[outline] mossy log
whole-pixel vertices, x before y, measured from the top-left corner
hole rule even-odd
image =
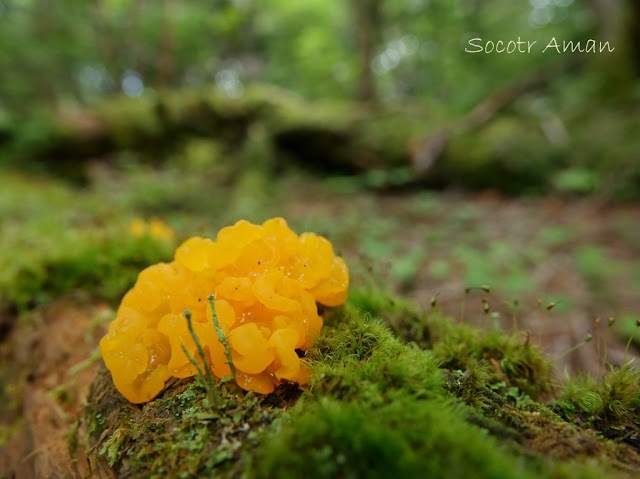
[[[526,146],[538,141],[545,142],[541,134],[531,133],[520,118],[506,119],[507,137],[511,138],[506,147],[492,143],[488,147],[478,148],[485,132],[473,132],[448,146],[446,152],[438,151],[436,165],[425,172],[424,164],[416,162],[415,157],[419,150],[424,153],[422,138],[440,123],[436,116],[419,107],[368,106],[354,103],[306,102],[294,95],[276,88],[261,85],[248,88],[242,98],[232,100],[215,88],[161,92],[135,99],[122,97],[108,99],[90,109],[52,116],[43,115],[31,127],[36,133],[14,131],[14,141],[9,143],[13,158],[38,161],[43,167],[58,174],[76,176],[83,172],[82,165],[88,160],[106,156],[114,152],[130,150],[140,152],[153,161],[160,162],[189,138],[198,137],[213,139],[232,155],[241,150],[255,125],[259,125],[266,137],[265,147],[271,148],[278,161],[287,158],[315,171],[350,174],[374,170],[387,171],[405,169],[407,181],[419,180],[429,186],[453,184],[475,187],[483,184],[478,178],[495,178],[487,186],[518,183],[525,178],[530,182],[544,181],[538,176],[530,176],[528,167],[520,168],[521,148],[509,149],[508,145],[517,144],[523,132]]]
[[[602,184],[616,195],[618,189],[628,197],[635,195],[640,174],[634,157],[638,144],[630,111],[607,119],[607,124],[621,125],[605,137],[591,133],[591,118],[610,116],[604,107],[570,117],[559,112],[536,110],[535,94],[516,108],[514,103],[546,88],[554,74],[561,74],[564,69],[557,68],[515,83],[497,91],[467,115],[447,120],[419,105],[379,106],[340,102],[308,102],[291,93],[265,85],[250,86],[241,98],[231,99],[215,88],[161,91],[138,98],[117,97],[104,100],[90,109],[56,115],[44,114],[28,125],[16,125],[0,150],[10,163],[39,164],[42,169],[75,178],[82,177],[87,160],[111,157],[111,153],[134,151],[153,162],[161,162],[194,137],[210,139],[219,144],[231,163],[240,156],[247,156],[245,145],[251,141],[252,131],[261,130],[264,140],[259,147],[268,152],[250,152],[276,159],[276,171],[287,158],[319,173],[354,174],[373,171],[382,173],[383,181],[376,181],[375,186],[393,185],[400,176],[403,183],[437,188],[451,185],[469,189],[492,189],[508,193],[543,192],[556,188],[562,191],[590,192],[598,186],[596,180],[576,186],[563,181],[562,173],[586,172],[589,177],[603,176]],[[628,145],[613,161],[627,172],[623,187],[610,187],[607,172],[612,169],[601,163],[601,151],[619,151],[619,145]],[[253,164],[253,158],[248,158],[242,165]]]
[[[424,128],[424,119],[416,115],[408,117],[404,111],[370,111],[362,106],[350,104],[310,104],[291,94],[272,87],[256,86],[247,90],[242,98],[231,99],[215,88],[193,90],[165,91],[139,98],[116,97],[106,100],[90,109],[55,115],[43,115],[31,126],[37,133],[13,131],[13,140],[5,143],[16,156],[33,159],[55,166],[65,161],[77,167],[84,160],[123,150],[132,150],[148,153],[159,161],[186,137],[206,137],[218,141],[232,151],[242,145],[253,125],[260,124],[266,129],[270,143],[279,153],[289,154],[308,167],[349,172],[407,164],[409,160],[407,145],[413,131],[417,134]]]
[[[329,312],[323,333],[306,355],[314,370],[309,389],[292,384],[281,385],[272,395],[258,396],[240,390],[231,382],[218,387],[224,402],[217,408],[208,404],[204,382],[175,379],[158,398],[145,405],[130,405],[118,395],[105,368],[98,373],[91,389],[81,431],[86,439],[93,471],[104,477],[308,477],[315,478],[354,477],[422,477],[564,478],[627,477],[640,469],[637,451],[629,445],[611,443],[559,416],[552,408],[528,397],[545,391],[549,385],[548,364],[539,351],[521,337],[482,333],[472,328],[455,324],[435,311],[423,312],[400,302],[385,311],[370,309],[364,317],[360,311],[367,303],[362,301]],[[425,349],[398,339],[388,326],[424,340]],[[500,358],[500,372],[491,361],[484,358]]]

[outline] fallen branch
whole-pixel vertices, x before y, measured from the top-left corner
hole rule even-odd
[[[469,113],[457,119],[451,124],[443,127],[426,137],[417,148],[413,148],[412,163],[418,177],[422,179],[428,178],[438,160],[443,154],[454,139],[484,126],[492,120],[500,113],[524,95],[528,93],[543,90],[558,76],[579,67],[583,60],[575,60],[570,62],[565,62],[544,70],[537,71],[529,76],[518,80],[494,92],[481,102]]]

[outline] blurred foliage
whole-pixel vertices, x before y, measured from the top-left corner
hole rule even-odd
[[[542,227],[540,237],[511,246],[494,233],[478,227],[484,214],[469,203],[450,207],[429,191],[413,197],[408,215],[438,224],[438,228],[416,227],[410,239],[389,236],[403,222],[375,216],[362,222],[362,211],[376,211],[379,205],[360,193],[367,190],[387,191],[417,184],[408,158],[416,141],[465,112],[495,90],[568,57],[554,54],[468,54],[464,50],[469,38],[529,40],[544,44],[551,38],[583,40],[596,34],[599,20],[587,1],[560,0],[467,2],[459,5],[441,0],[378,1],[381,18],[369,63],[375,78],[378,106],[355,104],[363,55],[353,19],[358,2],[314,1],[299,3],[271,0],[259,4],[252,1],[101,0],[97,1],[0,0],[0,165],[25,166],[69,177],[84,174],[85,189],[34,185],[12,174],[2,177],[0,200],[5,285],[26,265],[34,270],[25,277],[42,282],[52,261],[63,261],[71,246],[113,241],[132,217],[164,217],[178,230],[206,234],[241,217],[256,222],[281,213],[288,196],[306,194],[354,200],[339,222],[324,221],[334,213],[326,211],[320,220],[298,211],[293,216],[303,229],[322,229],[367,258],[396,258],[388,269],[388,279],[405,290],[425,279],[441,281],[460,273],[466,286],[490,283],[511,297],[519,297],[533,287],[529,271],[557,248],[572,243],[577,233],[565,224]],[[496,190],[513,194],[556,192],[572,195],[595,193],[607,198],[634,199],[640,193],[639,124],[634,90],[625,84],[608,93],[603,55],[592,63],[557,76],[545,90],[525,94],[493,120],[456,138],[445,153],[446,186]],[[369,162],[373,152],[388,163],[368,165],[359,175],[334,174],[311,187],[288,157],[281,143],[306,144],[298,153],[299,164],[320,166],[312,171],[316,179],[355,151]],[[608,259],[606,250],[584,246],[570,254],[580,275],[596,293],[623,266]],[[63,124],[90,130],[95,119],[110,135],[111,149],[76,152],[66,142]],[[630,244],[638,244],[637,228],[628,223],[619,228]],[[53,143],[58,147],[52,159],[32,155]],[[303,135],[312,129],[330,146],[318,145]],[[338,140],[350,134],[348,149]],[[12,135],[12,149],[1,148]],[[76,155],[86,155],[80,168]],[[89,247],[87,257],[97,256]]]
[[[341,127],[354,134],[342,157],[338,144],[317,152],[327,164],[363,161],[374,151],[392,171],[367,171],[363,177],[336,183],[337,188],[401,186],[412,181],[407,159],[416,151],[417,141],[467,112],[496,91],[541,72],[558,71],[546,87],[521,95],[506,111],[482,127],[473,129],[451,143],[441,172],[445,184],[477,189],[490,188],[512,194],[554,191],[570,195],[595,193],[607,198],[636,199],[640,181],[637,102],[640,84],[632,74],[635,44],[622,17],[633,13],[631,2],[613,2],[607,7],[586,0],[476,1],[453,3],[444,0],[348,1],[220,0],[215,1],[75,0],[0,0],[0,164],[45,164],[38,154],[72,159],[134,148],[159,162],[176,153],[171,144],[181,142],[184,134],[225,139],[243,150],[248,128],[253,130],[253,156],[271,160],[267,144],[292,142],[290,132],[302,118],[303,128],[320,127],[343,134]],[[611,54],[541,52],[553,37],[559,41],[610,41],[617,50]],[[470,39],[478,43],[510,41],[536,42],[532,53],[467,53]],[[102,132],[91,149],[68,142],[68,125],[89,136]],[[355,106],[365,82],[370,81],[369,107]],[[76,166],[63,163],[44,167],[71,177]],[[199,105],[210,113],[203,119],[198,114]],[[281,87],[276,89],[255,89],[257,84]],[[196,93],[213,87],[217,95]],[[220,102],[219,98],[243,101],[239,104]],[[194,154],[178,145],[178,153]],[[190,165],[200,169],[204,161]]]
[[[103,205],[97,197],[49,183],[28,181],[17,176],[0,176],[0,187],[3,193],[0,197],[0,234],[3,239],[3,247],[0,251],[0,307],[10,307],[20,311],[32,308],[73,289],[79,289],[115,302],[135,281],[140,270],[151,264],[171,259],[175,243],[175,235],[169,227],[156,219],[154,228],[138,231],[131,229],[127,221],[130,216],[116,218],[112,216],[113,211]],[[70,208],[75,203],[83,204],[83,208]]]
[[[93,101],[98,97],[119,92],[132,96],[163,87],[195,86],[214,83],[231,97],[241,96],[246,84],[257,80],[275,84],[309,97],[353,98],[356,86],[359,55],[353,18],[356,2],[310,0],[305,2],[235,0],[150,2],[141,0],[105,0],[95,1],[3,0],[0,4],[0,80],[0,93],[4,109],[24,111],[39,100],[57,103],[60,107]],[[468,108],[499,84],[550,61],[547,55],[470,55],[463,50],[470,38],[516,40],[519,36],[541,44],[553,36],[570,39],[583,37],[595,24],[587,5],[579,1],[538,1],[527,4],[502,0],[453,4],[444,0],[404,0],[397,2],[379,2],[382,19],[371,63],[382,99],[436,98],[457,108]],[[479,67],[484,71],[482,77],[476,74]]]

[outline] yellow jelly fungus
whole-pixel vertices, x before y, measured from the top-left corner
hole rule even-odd
[[[107,335],[100,341],[100,350],[117,388],[130,402],[139,403],[150,401],[160,392],[171,377],[183,378],[194,376],[197,372],[183,348],[198,362],[202,362],[183,311],[190,310],[192,326],[214,375],[219,378],[232,374],[224,346],[215,330],[212,310],[207,297],[213,293],[216,316],[230,348],[237,384],[243,389],[268,394],[284,380],[305,384],[311,372],[297,352],[310,348],[324,324],[317,311],[317,303],[331,307],[346,301],[350,274],[343,259],[335,255],[331,242],[310,232],[297,236],[282,218],[273,218],[258,226],[243,220],[221,230],[215,240],[198,237],[190,238],[177,248],[173,262],[153,265],[141,272],[135,285],[123,298],[115,319],[109,326]],[[132,235],[150,234],[155,237],[169,239],[174,232],[156,219],[148,224],[136,219],[131,225]]]
[[[141,218],[136,218],[130,222],[129,227],[129,231],[132,236],[137,237],[142,237],[145,233],[146,228],[146,224]]]
[[[171,242],[175,241],[175,233],[164,221],[157,219],[151,219],[148,223],[138,217],[130,222],[129,227],[129,233],[134,237],[141,237],[148,235],[155,239],[162,241]]]

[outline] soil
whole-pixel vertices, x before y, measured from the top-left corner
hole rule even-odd
[[[8,382],[20,390],[14,392],[13,404],[4,403],[0,415],[3,425],[11,426],[19,418],[15,432],[0,451],[0,472],[5,478],[28,479],[85,477],[85,461],[80,457],[71,457],[69,450],[70,433],[76,426],[89,388],[100,361],[87,362],[96,348],[100,337],[107,331],[104,325],[96,324],[95,318],[110,307],[101,303],[89,304],[75,297],[64,297],[35,312],[30,326],[17,325],[5,341],[1,348],[3,382]]]
[[[491,241],[505,241],[515,252],[516,258],[538,242],[540,229],[547,227],[568,227],[572,238],[545,248],[547,253],[527,273],[533,286],[519,297],[521,312],[518,316],[518,330],[531,332],[532,341],[539,343],[551,357],[556,357],[582,342],[589,333],[593,338],[592,342],[555,362],[560,376],[567,367],[570,372],[582,371],[597,376],[602,374],[605,336],[607,341],[607,364],[620,365],[625,362],[625,349],[628,336],[621,335],[616,327],[607,335],[607,319],[631,312],[640,315],[640,309],[639,272],[634,266],[640,259],[640,204],[608,204],[597,199],[527,198],[509,198],[489,191],[476,194],[448,192],[439,195],[440,211],[420,214],[412,204],[413,193],[397,193],[357,198],[348,205],[336,198],[319,196],[315,200],[292,204],[291,216],[338,217],[348,211],[375,211],[377,217],[395,219],[394,230],[383,233],[402,238],[402,247],[406,252],[415,247],[428,249],[423,266],[434,256],[453,260],[451,250],[458,239],[475,232],[484,231],[484,238],[476,246],[478,250],[489,249]],[[444,278],[435,278],[425,266],[421,267],[411,283],[395,287],[427,309],[435,295],[441,310],[460,320],[460,305],[465,296],[464,270],[458,268]],[[458,236],[438,247],[422,245],[417,230],[443,229],[448,215],[472,205],[473,212],[460,227],[451,231]],[[599,248],[606,253],[607,269],[595,273],[603,277],[591,281],[582,273],[573,256],[578,249],[586,246]],[[488,300],[492,310],[501,313],[500,327],[505,331],[511,328],[511,310],[503,303],[513,299],[495,288]],[[484,295],[469,293],[465,320],[484,327],[481,299]],[[572,306],[567,311],[547,310],[541,300],[549,296],[561,297]],[[343,253],[353,262],[367,260],[358,251],[347,248]],[[631,345],[627,361],[640,354],[636,343]],[[387,267],[394,259],[386,259]]]

